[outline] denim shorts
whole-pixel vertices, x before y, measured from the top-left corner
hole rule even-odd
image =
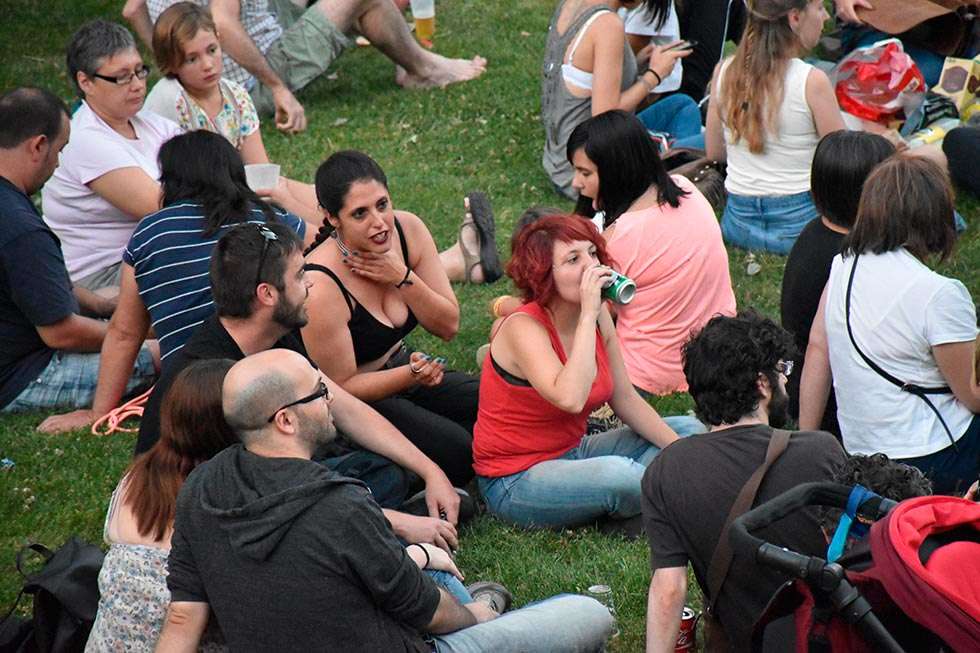
[[[801,193],[783,196],[750,196],[729,194],[722,219],[722,233],[726,243],[748,250],[770,252],[783,255],[788,254],[803,228],[818,215],[809,190]]]
[[[100,354],[56,351],[46,368],[12,401],[0,411],[6,413],[57,408],[89,408],[92,404],[97,384],[100,361]],[[129,396],[149,388],[157,376],[151,352],[145,343],[141,347],[131,375],[127,383],[125,394]]]

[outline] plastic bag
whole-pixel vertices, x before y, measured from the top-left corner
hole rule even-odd
[[[921,72],[909,55],[905,53],[901,43],[898,39],[886,39],[850,52],[832,70],[831,75],[839,105],[843,111],[864,119],[885,124],[912,114],[925,98],[926,86]]]

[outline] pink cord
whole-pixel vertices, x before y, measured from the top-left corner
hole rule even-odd
[[[123,422],[130,417],[142,417],[145,404],[153,389],[152,386],[150,389],[120,406],[108,412],[93,423],[91,433],[95,435],[109,435],[116,432],[137,432],[139,428],[128,428],[122,426]],[[101,430],[104,425],[105,431]]]

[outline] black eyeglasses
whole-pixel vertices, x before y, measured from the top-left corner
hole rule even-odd
[[[140,80],[145,80],[151,71],[148,65],[143,65],[132,72],[121,74],[117,76],[110,76],[94,73],[91,76],[95,78],[110,82],[120,86],[125,86],[130,84],[134,77]]]
[[[787,377],[791,375],[794,368],[795,363],[792,359],[787,361],[778,361],[775,367],[776,371],[782,374]]]
[[[266,227],[260,225],[258,228],[258,232],[264,239],[262,251],[259,260],[254,286],[257,287],[261,281],[261,278],[265,260],[269,249],[270,243],[278,241],[278,237],[273,231]]]
[[[333,397],[325,383],[321,379],[318,389],[311,394],[290,403],[284,405],[279,408],[268,418],[267,423],[272,423],[277,414],[283,410],[293,406],[312,402],[324,396],[327,402],[332,401]]]

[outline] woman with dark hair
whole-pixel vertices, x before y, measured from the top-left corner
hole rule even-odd
[[[701,116],[696,104],[687,95],[677,94],[660,99],[656,89],[671,72],[678,60],[690,54],[691,50],[676,45],[648,46],[635,57],[627,42],[622,19],[615,13],[621,8],[630,9],[643,5],[653,8],[659,3],[654,0],[561,0],[550,23],[543,70],[541,118],[546,130],[542,163],[557,191],[574,200],[577,194],[571,183],[573,173],[564,154],[568,136],[575,127],[587,118],[612,109],[634,112],[652,96],[656,101],[641,112],[640,117],[650,131],[666,132],[676,139],[694,139],[696,145],[701,145]]]
[[[307,252],[307,270],[322,278],[310,288],[308,304],[309,322],[301,333],[310,356],[330,379],[377,410],[443,470],[456,487],[465,485],[472,477],[471,433],[476,416],[479,381],[471,375],[446,370],[445,359],[418,351],[411,352],[403,340],[418,326],[446,342],[457,335],[460,309],[430,232],[418,215],[393,209],[385,174],[374,160],[359,151],[340,151],[330,156],[317,170],[314,187],[325,219],[313,245]]]
[[[953,195],[946,172],[932,160],[902,155],[881,163],[866,180],[855,222],[844,242],[844,252],[835,259],[812,327],[801,386],[800,429],[809,430],[819,428],[832,378],[838,405],[837,415],[845,448],[852,454],[884,453],[894,460],[918,467],[930,477],[938,493],[964,492],[980,471],[980,390],[972,371],[977,333],[975,305],[963,283],[933,272],[926,263],[948,259],[954,246]]]
[[[104,539],[110,547],[99,575],[100,600],[97,616],[85,649],[89,653],[97,653],[120,650],[151,652],[160,633],[170,597],[166,582],[167,566],[178,492],[192,470],[238,440],[223,418],[221,396],[224,376],[234,363],[229,360],[194,361],[176,377],[161,411],[161,437],[154,447],[134,460],[113,493],[104,527]],[[209,630],[200,649],[211,650],[220,647],[220,633]]]
[[[619,110],[597,115],[578,126],[568,140],[567,156],[575,171],[573,186],[580,192],[580,213],[605,212],[603,236],[610,254],[617,262],[621,273],[634,280],[638,287],[632,303],[617,307],[616,331],[627,371],[634,385],[650,394],[665,394],[688,389],[681,363],[681,348],[691,332],[698,330],[715,314],[734,315],[735,305],[726,252],[712,206],[691,182],[684,177],[669,175],[642,124],[635,116]]]
[[[665,421],[637,393],[627,374],[612,319],[601,297],[603,285],[610,280],[612,272],[605,243],[592,222],[578,216],[546,216],[528,225],[519,233],[507,271],[525,299],[521,308],[501,321],[491,338],[490,353],[483,361],[478,418],[474,432],[474,465],[489,511],[509,522],[524,526],[569,527],[610,519],[610,526],[630,532],[639,531],[640,484],[645,468],[662,449],[678,438],[668,417]],[[588,414],[607,402],[627,427],[585,436]]]
[[[866,132],[842,130],[828,134],[819,142],[814,155],[811,176],[811,194],[820,218],[810,222],[803,230],[787,258],[782,284],[781,303],[782,326],[793,334],[799,354],[796,364],[802,370],[812,323],[835,256],[840,253],[842,242],[855,220],[864,182],[875,167],[895,153],[895,147],[883,137]],[[835,396],[831,390],[820,428],[840,437]],[[789,376],[786,388],[790,398],[790,414],[796,420],[799,414],[800,374]]]
[[[162,208],[140,221],[123,254],[119,303],[110,321],[103,345],[98,385],[92,407],[59,416],[52,430],[68,430],[89,424],[117,406],[124,390],[125,371],[131,367],[139,347],[151,327],[159,340],[162,362],[180,349],[196,327],[214,312],[208,273],[210,255],[214,245],[227,230],[241,223],[282,222],[303,237],[306,233],[306,224],[296,216],[269,206],[248,187],[241,159],[236,149],[221,135],[201,130],[176,136],[160,148],[159,158]]]
[[[726,186],[728,197],[722,220],[722,231],[726,242],[745,249],[787,254],[804,226],[818,215],[810,194],[810,168],[818,139],[845,126],[828,75],[800,59],[818,43],[827,14],[822,0],[755,0],[749,4],[746,28],[735,54],[717,66],[713,81],[705,135],[707,156],[727,163]]]

